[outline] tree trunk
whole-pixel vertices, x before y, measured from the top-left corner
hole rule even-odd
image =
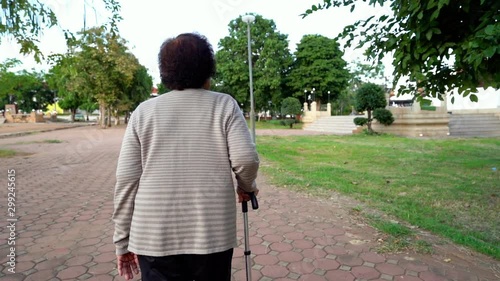
[[[367,110],[368,116],[368,122],[367,124],[368,130],[371,134],[373,132],[371,124],[372,120],[371,115],[371,110]]]
[[[125,124],[128,124],[129,117],[130,113],[128,110],[125,114],[125,121],[124,119]]]
[[[114,118],[115,116],[115,126],[118,126],[120,124],[120,120],[119,113],[118,111],[115,111],[114,116],[115,114]]]
[[[72,108],[71,110],[70,108],[71,114],[70,121],[73,122],[75,122],[75,117],[77,108],[76,110],[76,108]]]
[[[106,124],[106,109],[105,105],[101,102],[99,104],[100,117],[99,115],[99,124],[102,129],[105,129],[107,127]]]
[[[112,117],[111,113],[111,109],[109,108],[108,107],[107,114],[107,120],[106,124],[107,122],[106,126],[108,127],[111,127],[111,117]]]

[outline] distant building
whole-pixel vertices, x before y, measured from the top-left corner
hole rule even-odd
[[[152,91],[150,95],[150,98],[153,98],[158,96],[159,94],[158,95],[158,90],[155,86],[154,88],[153,86]]]

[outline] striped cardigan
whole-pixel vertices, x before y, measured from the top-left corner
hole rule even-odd
[[[117,166],[113,218],[115,229],[113,240],[118,255],[130,252],[140,255],[161,256],[184,254],[207,254],[224,251],[236,246],[236,203],[233,179],[234,172],[238,187],[249,192],[256,190],[255,181],[259,164],[259,159],[244,118],[236,101],[228,95],[200,89],[189,89],[181,91],[173,91],[142,103],[132,115],[125,133]]]

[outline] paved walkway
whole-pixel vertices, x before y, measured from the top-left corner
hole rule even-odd
[[[83,127],[0,139],[0,147],[24,151],[20,156],[1,159],[0,206],[2,217],[0,221],[0,275],[1,281],[20,280],[49,281],[64,280],[124,280],[116,274],[114,248],[111,239],[114,228],[110,220],[113,208],[113,191],[115,170],[123,128],[101,130],[94,127]],[[261,210],[249,212],[253,261],[253,280],[393,280],[422,281],[440,280],[487,281],[500,280],[499,263],[485,256],[448,244],[436,245],[434,255],[421,255],[410,253],[383,255],[375,252],[379,233],[348,213],[358,203],[338,195],[328,199],[320,199],[269,185],[261,174],[259,178]],[[15,224],[16,257],[15,274],[9,272],[8,257],[10,250],[6,239],[11,235],[7,225],[7,169],[15,169],[16,195],[16,207],[15,214],[19,219]],[[235,250],[233,262],[233,280],[244,280],[245,266],[242,245]],[[63,141],[59,143],[43,142],[49,139]],[[239,237],[243,234],[240,228]],[[241,220],[238,225],[242,228]]]

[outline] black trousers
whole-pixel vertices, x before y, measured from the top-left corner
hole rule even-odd
[[[203,255],[188,254],[159,257],[143,256],[138,256],[141,273],[142,281],[216,281],[231,281],[231,264],[233,253],[233,248],[227,251]]]

